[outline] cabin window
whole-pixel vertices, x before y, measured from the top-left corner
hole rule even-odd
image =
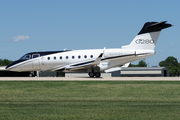
[[[50,57],[46,58],[49,60],[50,60]]]
[[[54,60],[56,60],[56,57],[54,57]]]
[[[84,58],[87,58],[87,55],[85,55]]]
[[[73,59],[76,57],[72,56],[72,60]]]
[[[93,58],[93,55],[89,56],[92,58]]]
[[[66,59],[68,59],[68,56],[66,56]]]
[[[79,54],[78,58],[80,59],[81,57]]]
[[[60,56],[60,59],[62,59],[62,56]]]

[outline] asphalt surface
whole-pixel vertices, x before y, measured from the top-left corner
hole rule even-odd
[[[180,77],[107,77],[97,78],[81,77],[0,77],[0,81],[180,81]]]

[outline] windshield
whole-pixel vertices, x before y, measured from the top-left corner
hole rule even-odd
[[[30,54],[26,54],[28,55],[25,55],[18,60],[26,60],[31,59],[31,55]]]

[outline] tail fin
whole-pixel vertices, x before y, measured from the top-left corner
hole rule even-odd
[[[144,50],[152,50],[154,49],[158,39],[160,33],[162,29],[164,29],[172,26],[171,24],[165,23],[168,21],[165,21],[161,22],[149,22],[145,23],[143,27],[136,37],[133,40],[129,45],[123,46],[122,45],[122,49],[129,49]]]

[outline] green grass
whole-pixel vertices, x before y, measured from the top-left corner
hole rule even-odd
[[[66,120],[73,119],[73,120],[78,119],[130,119],[134,120],[145,119],[158,119],[162,120],[166,119],[170,120],[175,119],[173,120],[180,119],[180,82],[174,82],[170,81],[164,82],[122,81],[91,81],[71,82],[73,81],[65,82],[61,81],[57,82],[47,82],[43,81],[41,82],[35,81],[17,82],[7,82],[3,81],[5,82],[0,82],[0,119],[2,120],[7,119],[22,120],[29,119],[35,120],[44,119],[42,120],[51,119],[62,119]]]

